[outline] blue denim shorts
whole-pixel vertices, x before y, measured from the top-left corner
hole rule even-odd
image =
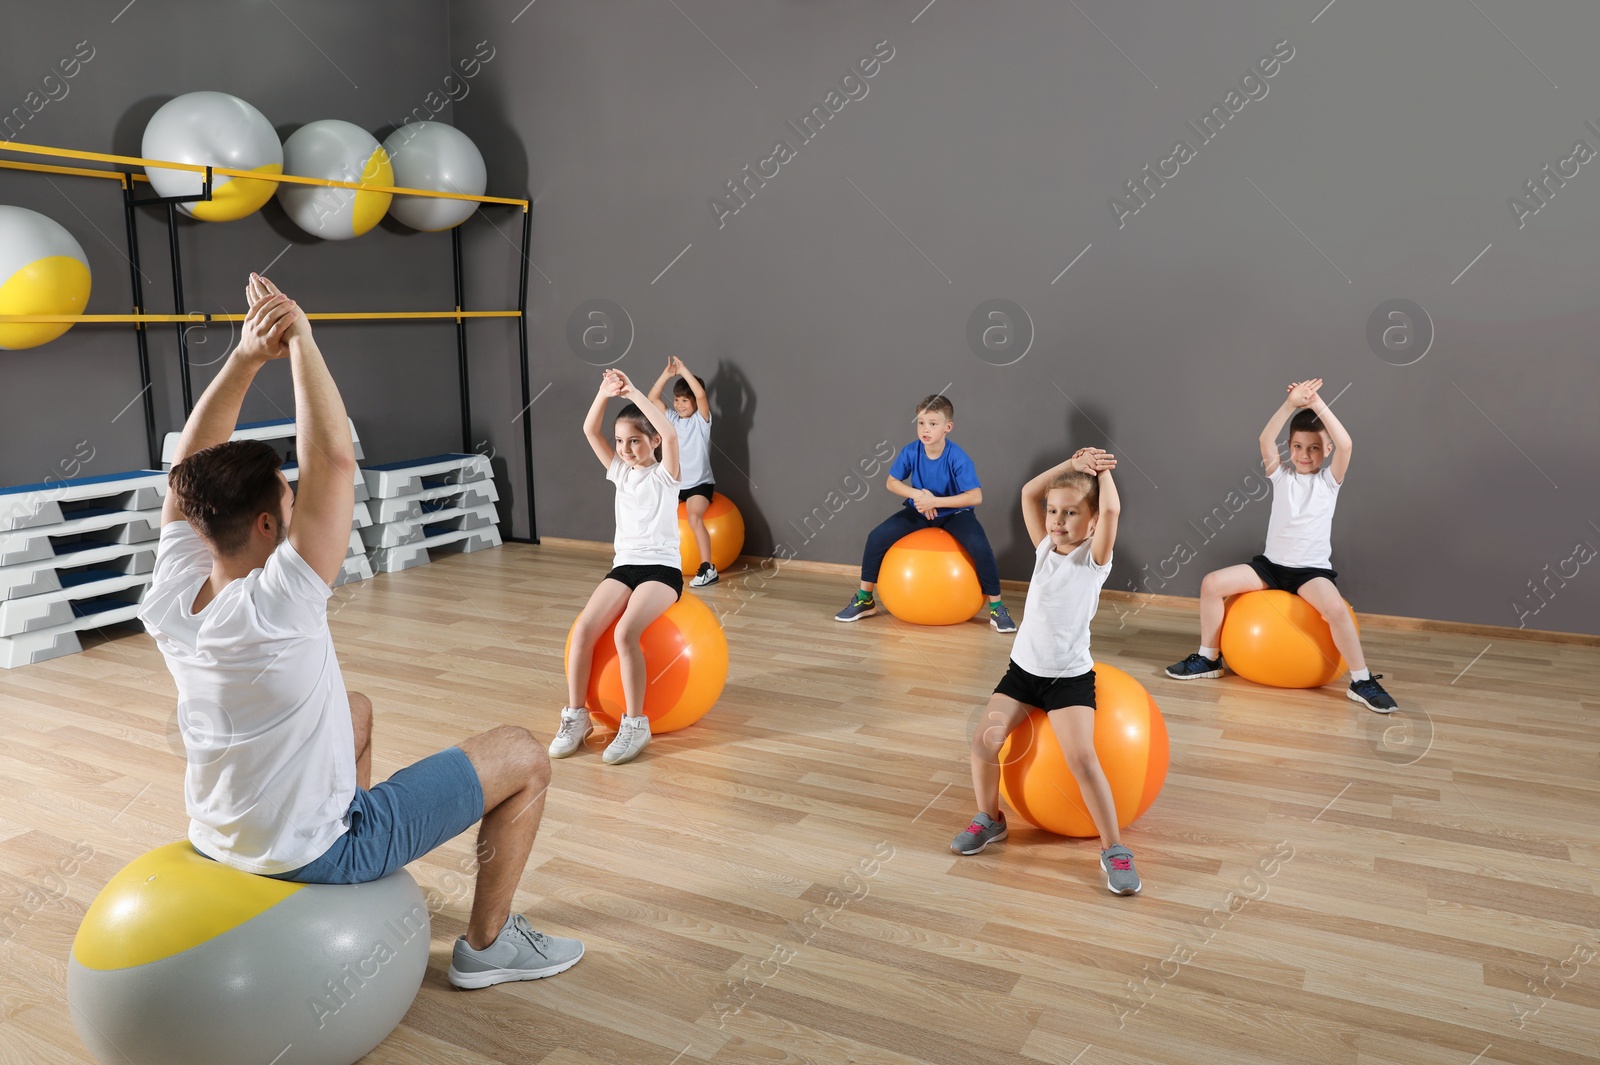
[[[270,875],[275,879],[307,884],[358,884],[380,879],[452,839],[482,819],[485,797],[476,771],[465,752],[454,746],[405,768],[369,790],[357,789],[345,818],[347,829],[320,858],[296,870]]]

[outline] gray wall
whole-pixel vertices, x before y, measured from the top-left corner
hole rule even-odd
[[[1313,21],[1323,3],[944,3],[829,0],[537,3],[462,0],[451,7],[455,41],[493,40],[501,56],[457,114],[508,186],[525,177],[536,201],[531,294],[536,437],[541,534],[609,539],[612,497],[578,430],[599,373],[568,346],[568,317],[597,297],[624,307],[636,334],[619,367],[647,382],[672,353],[712,379],[716,480],[744,509],[757,553],[786,541],[805,559],[856,561],[866,532],[894,503],[876,474],[864,499],[851,471],[880,443],[909,440],[915,400],[946,387],[957,409],[955,438],[974,455],[988,495],[980,512],[1009,578],[1029,572],[1017,493],[1026,477],[1083,444],[1115,449],[1126,510],[1111,586],[1195,595],[1203,573],[1261,550],[1269,504],[1248,501],[1258,433],[1292,379],[1320,374],[1358,446],[1333,532],[1341,585],[1360,611],[1600,633],[1600,568],[1581,561],[1600,540],[1596,487],[1594,266],[1600,253],[1600,161],[1587,165],[1520,228],[1506,201],[1581,138],[1600,150],[1600,74],[1587,52],[1600,27],[1594,4],[1482,5],[1495,24],[1469,5],[1341,0]],[[991,297],[1021,305],[1036,334],[1025,357],[979,359],[967,341],[968,316]],[[1432,321],[1432,346],[1380,358],[1366,338],[1369,316],[1392,298],[1419,303]],[[883,39],[895,54],[808,144],[787,129]],[[1208,144],[1187,129],[1284,39],[1294,53]],[[1109,200],[1182,137],[1196,155],[1120,227]],[[784,137],[797,155],[720,226],[710,200]],[[500,260],[501,242],[481,227],[472,236],[480,274]],[[489,417],[500,450],[512,444],[510,396]],[[1195,526],[1220,506],[1210,538]],[[1527,588],[1543,578],[1545,606]]]
[[[447,8],[437,0],[411,0],[378,4],[326,4],[310,0],[204,5],[164,0],[140,0],[118,15],[118,6],[73,0],[48,4],[8,4],[0,49],[0,103],[8,113],[84,40],[95,55],[24,128],[5,131],[10,140],[138,156],[145,122],[164,101],[186,92],[208,88],[233,93],[260,108],[283,138],[306,122],[330,117],[352,121],[382,138],[407,112],[438,90],[458,57],[450,48]],[[292,225],[274,200],[250,218],[228,223],[179,222],[188,310],[243,312],[245,275],[272,264],[273,279],[310,311],[447,310],[454,306],[449,237],[414,233],[389,221],[357,241],[323,243]],[[58,341],[23,352],[0,352],[0,484],[40,482],[88,443],[94,454],[84,474],[141,468],[148,463],[141,405],[136,350],[131,327],[79,325]],[[425,455],[461,448],[453,324],[324,324],[317,330],[372,462]],[[89,256],[94,279],[90,313],[127,313],[131,304],[122,195],[113,181],[0,171],[0,201],[40,211],[71,229]],[[146,207],[139,214],[147,309],[165,313],[173,308],[165,215]],[[150,334],[158,433],[180,427],[183,418],[174,327],[154,326]],[[284,417],[293,411],[286,364],[264,369],[242,412],[247,420]],[[190,330],[194,391],[200,394],[235,337],[226,324]]]
[[[847,562],[894,501],[859,463],[910,438],[913,402],[944,387],[957,405],[957,440],[974,455],[990,499],[980,511],[1009,578],[1027,576],[1027,548],[1014,498],[1025,477],[1084,443],[1117,450],[1126,515],[1111,586],[1193,595],[1204,572],[1260,550],[1268,505],[1249,501],[1256,435],[1291,378],[1321,374],[1358,446],[1333,537],[1342,588],[1362,611],[1600,633],[1600,581],[1579,542],[1600,547],[1593,396],[1598,168],[1587,164],[1520,225],[1506,202],[1582,138],[1600,150],[1600,76],[1587,54],[1600,11],[1577,2],[1513,5],[1322,3],[985,4],[771,0],[393,3],[208,5],[142,0],[122,13],[78,1],[10,7],[0,51],[0,90],[16,100],[85,38],[97,55],[21,139],[134,152],[145,118],[172,94],[216,87],[253,101],[286,133],[313,118],[341,117],[382,133],[486,40],[496,53],[448,117],[485,149],[494,193],[535,197],[530,302],[539,533],[608,540],[612,499],[578,429],[606,354],[572,348],[568,322],[593,299],[623,307],[634,337],[618,365],[646,383],[673,353],[712,381],[718,485],[745,510],[752,550]],[[348,245],[303,238],[274,206],[245,222],[182,226],[191,308],[239,310],[238,278],[289,248],[272,273],[313,310],[450,306],[447,241],[385,227]],[[139,388],[127,330],[81,326],[49,347],[0,356],[0,483],[42,479],[89,439],[96,473],[144,464],[138,406],[112,420]],[[382,461],[459,447],[451,327],[327,326],[319,330],[372,459]],[[116,187],[0,171],[0,201],[44,210],[79,235],[97,275],[92,311],[126,310],[128,287]],[[514,326],[474,324],[474,441],[493,451],[517,533],[526,533]],[[499,210],[467,223],[469,306],[502,308],[515,302],[517,215]],[[1366,337],[1373,312],[1395,298],[1417,302],[1431,318],[1431,345],[1380,358]],[[1025,356],[972,350],[968,319],[991,298],[1021,306],[1034,334]],[[1295,53],[1208,144],[1187,129],[1283,39]],[[809,143],[788,129],[883,40],[895,52]],[[1196,155],[1120,226],[1110,200],[1183,137]],[[796,155],[720,226],[711,200],[782,138]],[[160,430],[181,416],[171,331],[153,334]],[[142,226],[152,309],[169,307],[163,227],[149,217]],[[288,410],[287,378],[274,367],[246,408],[247,418]]]

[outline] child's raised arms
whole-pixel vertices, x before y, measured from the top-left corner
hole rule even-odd
[[[1258,444],[1265,474],[1269,477],[1275,473],[1280,463],[1277,440],[1279,435],[1295,411],[1311,404],[1322,384],[1322,378],[1289,384],[1286,399],[1269,421],[1258,438]]]
[[[1098,511],[1090,549],[1092,559],[1097,566],[1104,566],[1110,559],[1117,534],[1120,520],[1120,498],[1111,473],[1116,464],[1115,457],[1100,450],[1086,460],[1095,466],[1094,472],[1098,479]],[[1080,459],[1080,467],[1087,463]]]
[[[674,357],[669,357],[665,368],[658,377],[648,394],[648,399],[655,405],[667,409],[670,405],[663,397],[665,385],[675,373],[674,364],[678,360]]]
[[[1026,483],[1022,490],[1022,508],[1030,543],[1036,548],[1048,535],[1045,510],[1049,483],[1062,474],[1075,471],[1097,477],[1104,471],[1107,475],[1100,478],[1102,518],[1106,502],[1105,493],[1110,480],[1108,471],[1116,466],[1115,457],[1098,448],[1080,448],[1071,458],[1041,473]],[[1097,522],[1095,540],[1090,549],[1098,564],[1103,564],[1103,557],[1108,557],[1115,538],[1117,514],[1113,513],[1107,530],[1109,538],[1105,539],[1103,556],[1098,546],[1103,522]],[[1120,510],[1114,486],[1110,486],[1110,498],[1115,512]]]
[[[1353,448],[1353,441],[1346,429],[1333,413],[1330,406],[1322,400],[1317,391],[1313,390],[1306,406],[1313,410],[1322,422],[1332,440],[1333,450],[1330,471],[1335,482],[1342,485],[1350,464]],[[1320,379],[1316,383],[1319,390],[1321,385]]]
[[[615,394],[632,401],[640,408],[661,440],[661,463],[668,474],[676,481],[681,475],[680,446],[677,432],[668,419],[664,408],[651,400],[632,383],[622,371],[613,369],[607,371],[618,390]]]
[[[608,370],[603,374],[600,386],[583,423],[584,434],[599,461],[609,470],[616,457],[611,440],[604,428],[605,408],[608,400],[623,395],[619,383],[613,375],[616,371]]]
[[[696,400],[697,413],[705,420],[710,422],[711,416],[708,399],[701,382],[694,374],[690,372],[680,358],[674,356],[669,359],[669,368],[686,381]]]

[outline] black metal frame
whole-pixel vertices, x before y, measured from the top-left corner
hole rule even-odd
[[[202,194],[195,196],[134,198],[131,178],[123,184],[133,299],[136,314],[144,313],[136,207],[151,205],[165,206],[173,284],[174,314],[186,314],[176,210],[177,204],[211,200],[213,185],[212,167],[206,166]],[[518,342],[523,412],[523,443],[529,531],[527,538],[506,534],[505,541],[538,544],[536,517],[531,419],[527,411],[531,407],[527,334],[527,296],[532,203],[523,209],[518,296]],[[147,436],[152,468],[159,468],[162,457],[155,427],[154,399],[147,338],[142,323],[135,323]],[[463,453],[472,453],[469,360],[465,317],[456,317],[456,332]],[[185,417],[192,413],[194,402],[186,323],[176,323],[182,393]],[[460,226],[451,229],[452,267],[456,311],[464,310],[465,290]]]

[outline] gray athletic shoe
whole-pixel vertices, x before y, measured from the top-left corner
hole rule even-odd
[[[850,603],[842,610],[835,615],[834,620],[840,622],[854,622],[879,613],[873,594],[859,590]]]
[[[952,850],[959,854],[970,855],[980,853],[989,843],[1002,841],[1007,838],[1008,830],[1003,811],[999,820],[991,819],[986,813],[979,811],[966,829],[955,837],[951,845]]]
[[[1003,603],[990,603],[990,623],[998,633],[1011,634],[1017,632],[1017,625],[1010,615],[1008,610]]]
[[[506,982],[539,979],[561,973],[575,965],[584,954],[584,945],[576,939],[548,936],[532,929],[523,914],[512,914],[495,940],[481,951],[472,949],[464,936],[457,938],[447,979],[457,988],[476,989]]]
[[[549,746],[548,753],[551,758],[564,758],[578,751],[593,731],[593,725],[588,710],[583,708],[563,707],[561,714],[561,721],[559,730]]]
[[[617,734],[602,754],[602,759],[605,764],[620,764],[634,759],[650,743],[651,735],[649,719],[641,714],[637,716],[624,716],[621,720]]]
[[[1120,843],[1101,851],[1100,863],[1106,875],[1108,888],[1115,895],[1130,895],[1138,893],[1143,887],[1133,864],[1133,854]]]

